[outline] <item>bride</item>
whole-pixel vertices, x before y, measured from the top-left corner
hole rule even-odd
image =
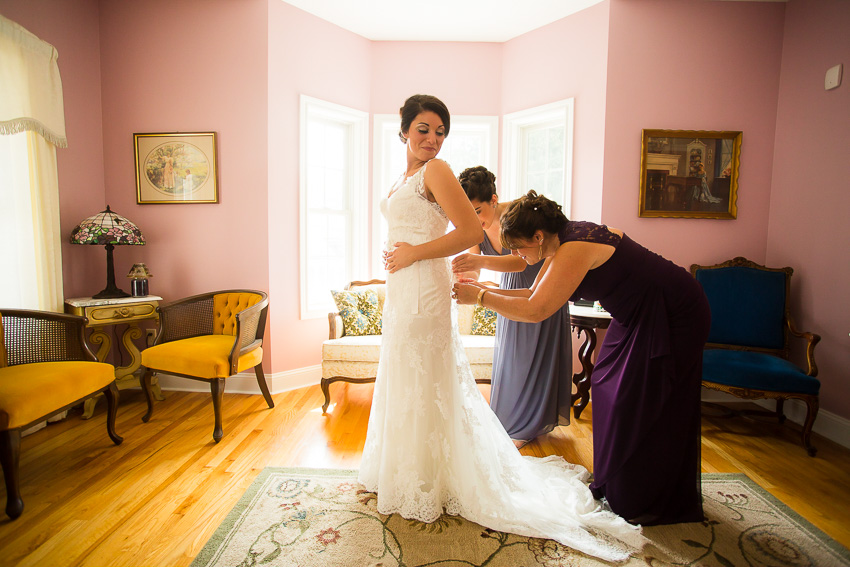
[[[471,205],[447,163],[435,159],[450,128],[450,113],[440,100],[430,95],[413,95],[400,110],[401,122],[400,137],[407,146],[407,170],[380,205],[389,226],[384,262],[388,273],[380,359],[359,479],[368,490],[377,492],[378,512],[431,523],[444,513],[461,516],[491,529],[531,537],[553,539],[569,547],[609,561],[623,561],[643,541],[639,529],[595,502],[587,485],[589,471],[555,456],[536,458],[521,455],[476,386],[452,316],[451,273],[447,258],[482,241],[481,227]],[[449,221],[455,228],[447,232]]]

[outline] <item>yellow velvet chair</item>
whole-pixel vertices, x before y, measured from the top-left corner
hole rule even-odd
[[[99,362],[87,347],[84,339],[85,317],[38,311],[2,309],[0,313],[0,460],[5,480],[7,500],[6,513],[12,520],[18,518],[24,509],[20,491],[19,462],[22,431],[101,393],[105,396],[108,405],[106,423],[108,436],[117,445],[124,441],[115,431],[118,395],[113,365]]]
[[[147,399],[148,411],[142,419],[147,423],[153,414],[153,398],[150,383],[155,372],[208,382],[211,390],[215,421],[213,439],[218,443],[223,435],[221,412],[222,397],[225,387],[225,379],[240,372],[253,368],[260,388],[269,408],[275,407],[262,370],[262,342],[268,310],[268,295],[262,291],[246,290],[228,290],[202,294],[183,299],[159,308],[160,326],[154,345],[141,352],[141,384]]]

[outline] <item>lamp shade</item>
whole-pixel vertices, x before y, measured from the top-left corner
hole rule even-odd
[[[106,210],[83,220],[71,231],[71,243],[93,245],[145,245],[145,240],[139,228],[133,223],[124,217],[114,212],[107,206]]]
[[[144,279],[148,278],[153,277],[146,265],[143,263],[134,263],[131,269],[127,276],[128,278],[137,279]]]
[[[128,297],[129,294],[118,288],[115,283],[113,257],[113,250],[115,245],[145,245],[145,240],[139,228],[129,220],[114,212],[107,206],[106,210],[85,219],[72,230],[70,240],[72,244],[91,245],[104,245],[107,252],[107,287],[92,298],[102,299]]]

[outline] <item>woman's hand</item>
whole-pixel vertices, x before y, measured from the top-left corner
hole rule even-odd
[[[398,242],[394,244],[394,249],[384,253],[384,264],[385,268],[390,274],[409,266],[418,260],[415,253],[415,247],[405,242]]]
[[[456,274],[461,274],[467,272],[478,272],[482,267],[482,256],[478,254],[462,253],[455,257],[452,261],[452,271]]]
[[[476,283],[475,284],[471,283],[454,283],[452,290],[452,297],[459,305],[470,304],[475,304],[477,301],[478,294],[482,288],[487,287]]]

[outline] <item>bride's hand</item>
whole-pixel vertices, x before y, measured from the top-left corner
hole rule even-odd
[[[399,270],[407,267],[417,261],[414,246],[404,242],[398,242],[394,244],[394,249],[384,254],[384,264],[386,269],[389,273],[393,273]]]

